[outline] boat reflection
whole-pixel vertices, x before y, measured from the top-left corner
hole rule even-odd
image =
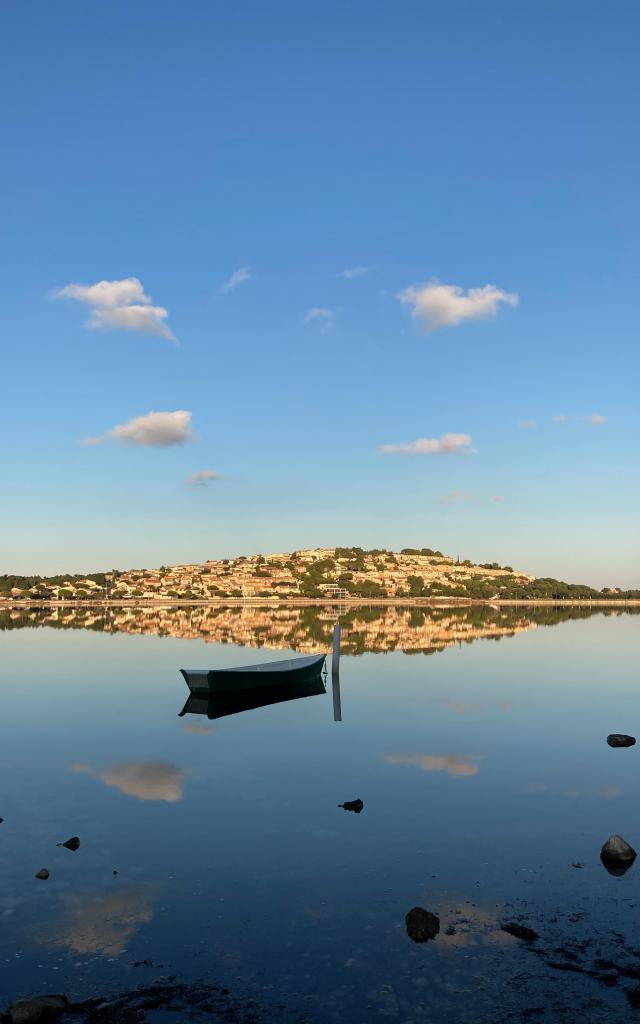
[[[214,693],[204,696],[190,695],[178,716],[182,717],[189,714],[203,715],[212,720],[270,705],[302,698],[325,694],[326,688],[322,675],[318,674],[315,678],[304,682],[233,692]]]

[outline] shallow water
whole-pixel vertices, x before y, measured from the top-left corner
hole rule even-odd
[[[344,609],[340,690],[342,721],[335,721],[331,678],[325,693],[211,721],[200,715],[178,716],[187,695],[178,668],[250,663],[292,651],[329,650],[334,613],[326,609],[193,609],[0,613],[0,694],[2,718],[0,824],[0,989],[3,1003],[28,992],[64,991],[75,998],[114,992],[167,975],[225,983],[238,998],[253,998],[266,1015],[326,1022],[391,1018],[399,1021],[628,1020],[640,976],[639,862],[622,877],[611,877],[598,860],[601,843],[615,831],[640,850],[640,747],[613,751],[605,743],[607,732],[640,732],[640,693],[637,683],[640,616],[630,612],[590,614],[587,609]],[[405,913],[418,904],[439,915],[442,929],[434,941],[416,945],[405,932]],[[526,923],[541,936],[532,947],[500,930],[510,919]],[[361,814],[344,811],[337,804],[359,797],[365,802]],[[55,846],[74,834],[82,840],[77,853]],[[47,882],[33,878],[42,866],[51,872]]]

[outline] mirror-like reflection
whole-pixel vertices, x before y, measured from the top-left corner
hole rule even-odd
[[[260,648],[287,649],[302,653],[331,652],[334,622],[339,621],[342,629],[341,650],[344,655],[374,652],[434,653],[458,645],[484,639],[495,640],[520,634],[542,626],[553,626],[564,622],[588,619],[595,615],[614,616],[640,613],[640,607],[627,606],[623,608],[550,605],[485,605],[464,606],[352,606],[348,608],[277,606],[252,606],[74,607],[11,609],[0,610],[0,630],[45,626],[61,629],[85,629],[99,632],[139,634],[190,639]]]
[[[314,679],[292,684],[284,684],[260,689],[214,693],[208,696],[190,695],[180,713],[180,717],[187,715],[206,715],[208,719],[213,720],[271,705],[326,693],[326,688],[321,674]]]
[[[33,991],[67,993],[76,1000],[150,985],[160,971],[181,981],[201,979],[261,1005],[270,1021],[281,1005],[286,1019],[322,1024],[441,1020],[472,1024],[536,1018],[536,1007],[547,1006],[568,1024],[590,1019],[625,1022],[640,976],[640,873],[636,860],[624,873],[599,859],[604,840],[618,834],[638,850],[639,746],[611,747],[607,736],[637,733],[640,709],[637,673],[640,618],[635,610],[529,606],[278,608],[63,609],[8,613],[0,620],[0,693],[3,733],[0,756],[0,960],[6,1001]],[[181,665],[208,670],[277,662],[297,652],[329,651],[337,611],[342,628],[341,678],[296,688],[190,699],[178,718],[186,694]],[[412,941],[405,924],[412,907],[437,916],[441,929],[428,941]],[[75,853],[61,845],[70,835],[80,839]]]

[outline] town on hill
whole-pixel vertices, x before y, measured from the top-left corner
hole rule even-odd
[[[535,578],[519,570],[493,563],[476,564],[467,559],[454,558],[429,548],[403,548],[399,553],[381,549],[365,550],[359,547],[301,549],[290,553],[259,554],[156,569],[115,570],[83,576],[62,574],[52,577],[0,575],[0,600],[13,602],[52,601],[182,601],[217,602],[233,599],[256,600],[402,600],[407,599],[554,600],[638,599],[640,591],[602,590],[549,578]]]

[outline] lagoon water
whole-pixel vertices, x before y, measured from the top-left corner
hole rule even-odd
[[[615,751],[605,744],[608,732],[640,734],[639,617],[633,610],[591,613],[585,609],[280,609],[67,610],[0,614],[0,780],[0,988],[2,1004],[30,992],[64,992],[76,999],[116,993],[167,975],[224,985],[266,1020],[367,1021],[629,1020],[640,986],[640,860],[622,877],[611,876],[600,863],[599,850],[610,833],[620,833],[640,851],[640,746]],[[179,667],[218,667],[280,658],[294,651],[328,650],[335,615],[342,617],[341,721],[335,721],[331,677],[325,693],[221,718],[179,714],[187,695]],[[415,944],[405,930],[405,914],[416,905],[439,914],[441,931],[434,941]],[[528,925],[540,938],[531,945],[500,930],[509,920]],[[55,846],[74,834],[82,841],[77,853]],[[337,804],[360,797],[363,813],[346,812]],[[33,877],[44,866],[51,872],[47,882]]]

